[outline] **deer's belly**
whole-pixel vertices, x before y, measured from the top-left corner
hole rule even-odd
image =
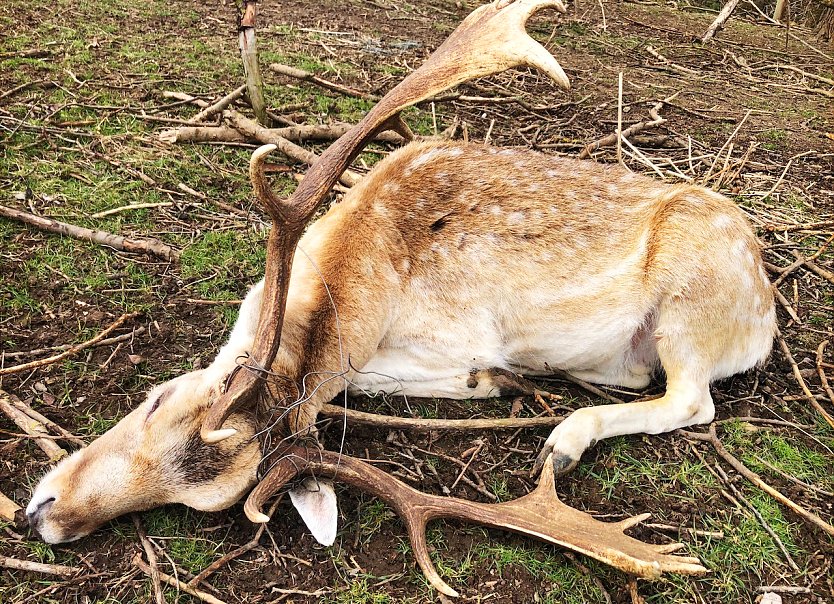
[[[474,396],[471,391],[463,390],[469,370],[499,367],[530,375],[553,373],[553,369],[589,372],[600,376],[599,382],[617,383],[623,374],[633,370],[642,372],[656,364],[656,352],[644,311],[623,305],[619,308],[610,308],[566,319],[565,315],[541,309],[537,312],[525,313],[522,321],[481,309],[469,312],[463,321],[448,317],[443,324],[429,325],[417,315],[393,325],[370,360],[353,378],[356,390],[402,392],[418,395],[463,398]]]

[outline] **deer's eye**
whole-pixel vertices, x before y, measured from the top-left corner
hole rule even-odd
[[[164,396],[160,394],[154,399],[146,416],[145,421],[147,422],[156,411],[159,407],[161,403]]]

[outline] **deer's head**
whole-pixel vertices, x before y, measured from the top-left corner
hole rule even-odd
[[[88,534],[102,524],[127,512],[144,510],[170,503],[181,503],[196,509],[212,511],[228,507],[238,501],[255,482],[261,452],[254,438],[255,426],[249,415],[233,414],[226,423],[237,430],[235,435],[217,444],[204,444],[199,434],[201,423],[211,402],[217,395],[221,380],[211,379],[211,368],[188,373],[154,388],[144,402],[93,443],[63,460],[40,481],[26,510],[31,526],[49,543],[72,541]]]

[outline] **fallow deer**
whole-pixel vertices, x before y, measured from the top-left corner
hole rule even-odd
[[[642,389],[660,368],[668,381],[664,396],[655,400],[578,409],[552,432],[539,459],[543,477],[534,493],[506,504],[482,504],[421,494],[359,460],[282,440],[270,453],[266,475],[250,496],[244,509],[251,521],[268,521],[260,509],[265,499],[299,472],[334,477],[378,494],[404,516],[417,560],[435,587],[453,596],[430,564],[423,532],[427,519],[444,515],[517,531],[567,546],[644,577],[663,571],[702,572],[698,559],[668,555],[672,547],[646,545],[622,533],[643,516],[606,525],[557,501],[553,473],[568,471],[593,442],[616,435],[663,432],[713,420],[710,382],[754,367],[768,356],[775,328],[774,301],[755,238],[741,211],[727,198],[699,186],[662,184],[620,168],[519,150],[448,142],[414,142],[385,158],[302,236],[305,226],[343,170],[375,134],[390,127],[409,135],[398,115],[402,109],[471,78],[522,65],[537,67],[566,89],[569,81],[555,59],[523,31],[528,16],[543,6],[564,10],[559,0],[500,0],[475,10],[425,64],[384,97],[359,124],[325,151],[287,202],[276,198],[266,182],[263,165],[270,146],[255,151],[249,172],[257,195],[273,219],[265,279],[249,291],[228,342],[208,368],[186,374],[153,389],[145,402],[99,439],[59,464],[38,484],[27,510],[32,526],[50,543],[75,540],[120,514],[177,501],[205,511],[229,507],[255,484],[262,453],[255,434],[286,436],[310,431],[321,406],[345,389],[474,400],[529,387],[513,374],[542,375],[555,367],[592,382]],[[337,514],[332,486],[306,481],[290,492],[294,502],[320,542],[333,542]],[[260,418],[251,410],[259,397]]]

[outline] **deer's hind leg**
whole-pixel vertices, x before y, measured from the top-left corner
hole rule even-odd
[[[658,357],[667,377],[666,393],[658,399],[621,404],[605,405],[582,408],[575,411],[551,433],[536,463],[535,472],[539,469],[548,455],[552,455],[555,470],[563,474],[574,468],[584,451],[598,441],[609,437],[639,433],[658,434],[694,424],[711,422],[714,416],[714,407],[709,388],[714,366],[720,360],[714,357],[727,342],[715,342],[715,335],[720,332],[721,313],[710,312],[706,309],[691,308],[692,304],[670,297],[659,309],[657,326],[654,332]]]

